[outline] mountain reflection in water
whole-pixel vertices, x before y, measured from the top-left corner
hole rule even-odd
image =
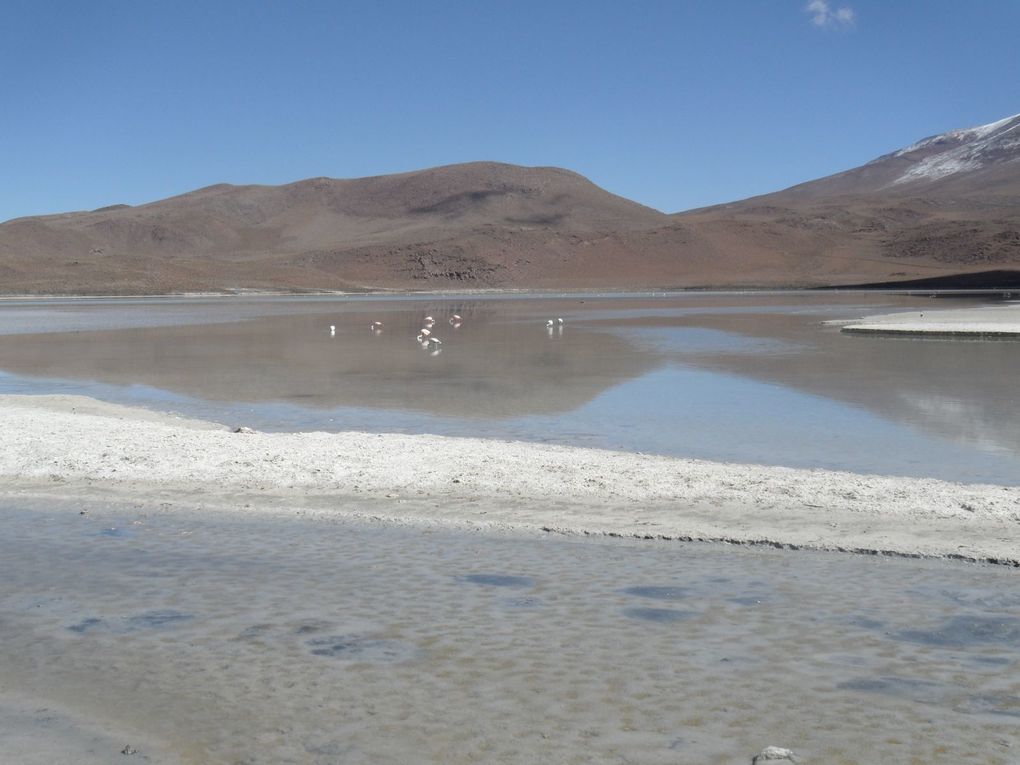
[[[408,410],[443,416],[502,418],[574,410],[608,388],[645,373],[664,362],[658,353],[648,353],[612,333],[568,327],[547,332],[544,321],[501,321],[493,310],[458,306],[464,320],[456,330],[447,322],[451,311],[433,309],[434,336],[443,340],[436,357],[414,340],[422,325],[423,311],[377,309],[351,315],[273,316],[239,322],[0,337],[3,369],[25,376],[90,380],[122,386],[141,384],[211,401],[288,402],[323,409],[345,406]],[[369,328],[372,321],[381,321],[384,329],[376,334]],[[330,323],[337,327],[336,335],[329,334]]]
[[[724,460],[932,476],[964,481],[1020,482],[1020,415],[1013,384],[1020,376],[1020,343],[847,336],[822,321],[899,310],[925,310],[932,299],[880,294],[764,293],[732,294],[688,293],[668,296],[397,299],[253,298],[10,303],[0,305],[0,325],[15,333],[0,336],[0,392],[75,392],[266,429],[403,431],[537,440]],[[426,315],[435,316],[434,335],[443,341],[436,355],[414,341]],[[545,321],[560,315],[566,322],[548,331]],[[455,312],[464,318],[458,329],[447,322]],[[369,330],[373,321],[384,322],[380,333]]]

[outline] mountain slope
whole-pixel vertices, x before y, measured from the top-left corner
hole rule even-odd
[[[771,233],[777,243],[799,242],[804,248],[794,272],[806,275],[831,271],[834,283],[861,281],[891,281],[1020,268],[1020,114],[979,127],[957,130],[927,138],[903,149],[882,156],[858,168],[770,194],[675,216],[689,225],[715,230],[719,237],[731,237],[747,228]]]
[[[897,198],[916,196],[939,198],[995,194],[1020,195],[1020,169],[1010,163],[1020,162],[1020,114],[978,127],[956,130],[923,139],[908,147],[886,154],[857,168],[803,184],[766,196],[774,201],[783,200],[787,203],[811,199],[866,195],[870,197]]]

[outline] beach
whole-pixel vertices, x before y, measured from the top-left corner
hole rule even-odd
[[[711,541],[986,561],[1018,565],[1020,556],[1020,488],[830,471],[732,464],[541,444],[421,435],[353,433],[260,433],[72,396],[4,396],[0,398],[6,441],[0,460],[0,485],[6,495],[68,497],[83,503],[134,497],[170,503],[183,496],[200,501],[203,508],[236,514],[314,515],[444,527],[542,530],[561,533]]]

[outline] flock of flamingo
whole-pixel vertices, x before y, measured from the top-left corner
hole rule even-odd
[[[438,355],[441,351],[442,341],[432,333],[436,320],[431,316],[426,316],[423,322],[424,326],[419,330],[416,340],[423,349],[430,350],[431,355]],[[556,326],[562,334],[563,318],[546,320],[546,328],[551,336]],[[449,319],[449,323],[454,330],[462,325],[462,316],[453,313]],[[381,334],[383,330],[383,323],[379,321],[373,321],[369,328],[376,335]],[[331,337],[336,336],[336,325],[331,324],[328,329]]]
[[[423,323],[424,325],[420,330],[416,339],[423,349],[430,350],[431,355],[438,355],[441,351],[442,340],[432,334],[432,329],[435,323],[435,319],[431,316],[426,316]],[[449,324],[455,329],[460,327],[462,322],[462,317],[457,314],[453,314],[449,319]]]

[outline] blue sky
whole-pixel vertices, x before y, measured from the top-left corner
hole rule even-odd
[[[985,123],[1020,111],[1020,1],[867,0],[647,1],[466,0],[400,1],[187,2],[0,0],[0,218],[150,201],[218,182],[277,184],[314,176],[359,177],[480,159],[570,168],[617,193],[669,212],[765,193],[851,167],[935,132]]]

